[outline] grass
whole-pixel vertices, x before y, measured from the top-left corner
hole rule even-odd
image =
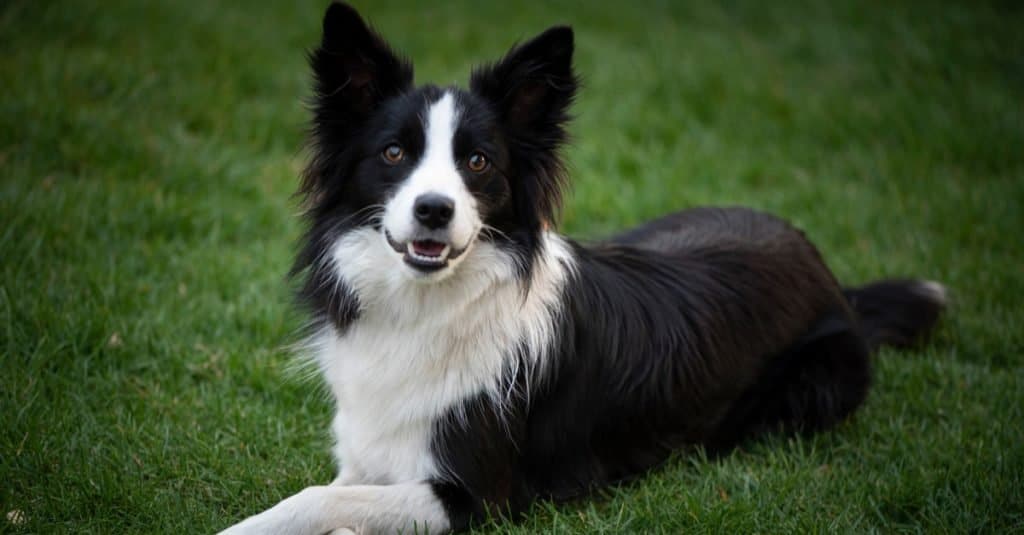
[[[521,525],[487,525],[481,533],[770,532],[1024,532],[1024,211],[1024,13],[1015,2],[694,2],[599,3],[559,0],[540,6],[458,0],[427,8],[416,2],[383,0],[361,6],[389,38],[416,60],[418,80],[465,82],[467,69],[555,22],[574,23],[578,37],[578,67],[588,84],[578,103],[571,160],[576,189],[563,212],[563,231],[591,238],[674,209],[701,204],[746,204],[781,214],[806,229],[842,280],[853,283],[909,273],[947,282],[956,302],[931,344],[913,353],[884,352],[877,360],[877,383],[863,411],[833,432],[807,440],[766,439],[718,461],[683,455],[641,482],[565,507],[540,503]],[[324,2],[90,2],[9,0],[0,4],[0,475],[0,532],[153,533],[212,532],[303,488],[332,478],[327,429],[331,408],[320,386],[289,371],[288,346],[299,323],[284,279],[299,229],[291,194],[299,172],[308,80],[303,54],[316,40]]]

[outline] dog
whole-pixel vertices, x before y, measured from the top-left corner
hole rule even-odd
[[[780,218],[746,208],[696,208],[672,214],[587,247],[552,230],[568,179],[561,155],[578,81],[572,65],[574,39],[571,27],[553,27],[472,72],[468,89],[413,85],[413,69],[350,6],[336,2],[326,11],[321,44],[309,55],[316,90],[312,102],[311,157],[300,188],[309,225],[293,269],[300,300],[312,317],[308,346],[337,404],[332,426],[340,472],[331,485],[310,487],[225,531],[229,533],[373,533],[461,531],[492,515],[515,518],[537,500],[567,500],[639,476],[684,447],[721,453],[763,433],[810,433],[828,429],[850,416],[865,399],[871,380],[871,354],[882,345],[910,346],[935,325],[947,300],[944,286],[924,279],[885,280],[857,288],[842,288],[804,234]]]

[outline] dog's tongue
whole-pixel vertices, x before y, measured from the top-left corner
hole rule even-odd
[[[436,257],[441,255],[445,248],[445,244],[429,240],[425,240],[421,241],[412,241],[413,249],[416,254],[424,256]]]

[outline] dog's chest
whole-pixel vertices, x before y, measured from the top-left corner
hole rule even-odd
[[[561,290],[572,260],[566,246],[559,239],[549,239],[544,254],[537,260],[528,293],[513,273],[511,260],[490,244],[481,243],[468,253],[456,273],[446,280],[430,284],[413,283],[394,275],[396,267],[389,265],[391,252],[377,245],[382,240],[368,230],[344,237],[335,251],[339,275],[359,297],[360,315],[342,332],[327,326],[313,342],[317,361],[336,400],[337,412],[333,426],[336,442],[335,455],[341,465],[341,479],[347,483],[384,483],[430,478],[444,470],[436,464],[431,451],[433,435],[444,417],[459,418],[458,402],[484,393],[497,403],[503,403],[509,392],[501,379],[515,375],[520,365],[540,370],[555,330],[555,318],[559,316]]]
[[[333,427],[337,445],[335,452],[345,474],[361,482],[385,483],[436,476],[438,471],[431,454],[431,441],[436,425],[459,401],[494,389],[501,376],[515,329],[489,310],[476,309],[441,322],[428,319],[403,326],[372,315],[361,318],[341,336],[331,333],[321,346],[319,359],[329,385],[336,399],[337,411]]]

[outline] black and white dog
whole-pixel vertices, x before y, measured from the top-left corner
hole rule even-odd
[[[315,81],[312,156],[301,190],[308,205],[309,229],[294,269],[303,282],[299,295],[313,314],[310,348],[337,402],[333,428],[340,473],[331,485],[310,487],[229,529],[227,533],[438,532],[461,530],[492,513],[514,517],[537,499],[568,499],[642,474],[680,447],[699,446],[716,453],[765,431],[810,432],[826,429],[848,417],[864,400],[871,378],[870,353],[881,344],[909,345],[935,324],[946,298],[942,285],[922,280],[885,281],[854,289],[842,289],[805,235],[777,217],[741,208],[700,208],[669,215],[593,246],[582,246],[550,230],[567,181],[560,155],[577,83],[572,67],[573,31],[555,26],[471,74],[469,90],[413,85],[413,70],[346,4],[333,4],[324,16],[322,44],[310,55]]]

